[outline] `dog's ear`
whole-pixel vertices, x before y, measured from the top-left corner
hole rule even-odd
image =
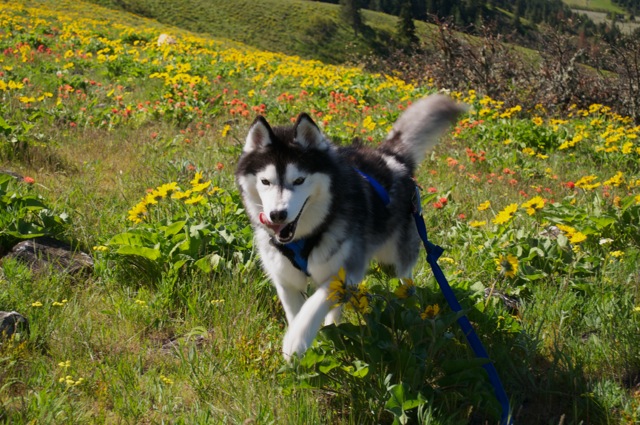
[[[257,149],[265,147],[272,143],[274,138],[273,131],[264,117],[258,116],[254,121],[249,129],[245,144],[243,151],[246,153],[251,152]]]
[[[312,148],[322,150],[329,148],[329,143],[315,123],[307,113],[301,113],[298,118],[295,125],[295,138],[293,142],[305,148]]]

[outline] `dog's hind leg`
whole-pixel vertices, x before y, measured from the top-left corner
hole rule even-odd
[[[339,307],[335,307],[329,311],[329,313],[325,316],[324,323],[325,326],[333,324],[337,324],[340,320],[342,313],[342,306],[337,306]]]

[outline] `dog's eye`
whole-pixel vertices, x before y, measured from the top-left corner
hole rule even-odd
[[[293,184],[296,185],[300,185],[304,183],[305,179],[304,177],[298,177],[298,178],[294,180]]]
[[[270,185],[270,181],[266,179],[261,179],[261,183],[266,186],[269,186]]]

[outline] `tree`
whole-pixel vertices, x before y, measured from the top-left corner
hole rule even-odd
[[[340,0],[341,8],[340,12],[342,19],[353,29],[356,36],[364,27],[364,23],[361,12],[361,6],[359,0]]]
[[[418,38],[416,34],[416,29],[412,14],[412,9],[410,0],[405,0],[402,5],[397,25],[397,32],[398,40],[402,47],[410,49],[414,48],[418,43]]]

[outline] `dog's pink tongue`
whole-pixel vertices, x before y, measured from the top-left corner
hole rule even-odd
[[[277,224],[273,223],[268,219],[266,214],[264,212],[260,212],[259,214],[259,218],[260,222],[269,228],[276,234],[277,234],[281,231],[284,226],[283,224]]]
[[[259,219],[262,224],[268,225],[269,221],[268,222],[267,216],[264,212],[260,212],[259,215]]]

